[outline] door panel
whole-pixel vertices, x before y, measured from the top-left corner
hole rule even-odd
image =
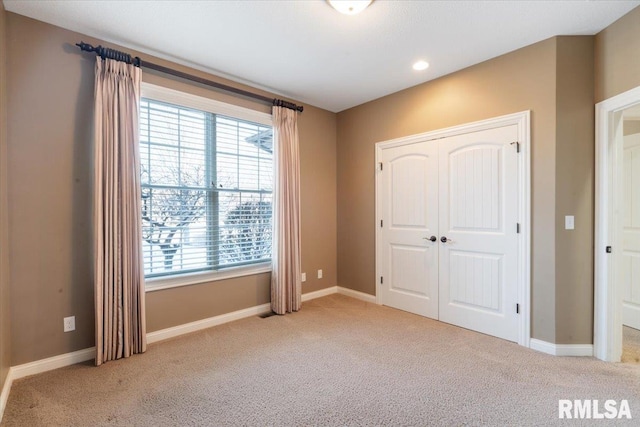
[[[621,261],[623,300],[623,324],[640,330],[640,134],[624,136],[623,161],[623,252]]]
[[[501,146],[485,144],[480,144],[472,146],[466,146],[461,149],[448,152],[449,159],[448,165],[449,181],[449,212],[449,225],[451,230],[499,231],[502,224],[502,214],[500,210],[500,178],[499,174]],[[443,141],[442,145],[448,143]]]
[[[501,313],[503,309],[501,290],[503,285],[501,282],[502,256],[498,254],[493,255],[455,250],[450,250],[450,271],[449,282],[450,294],[450,303],[458,306],[491,313]]]
[[[436,319],[438,315],[438,244],[426,239],[433,235],[438,236],[437,181],[437,148],[425,142],[398,147],[386,148],[382,151],[383,172],[379,182],[380,186],[379,193],[381,200],[381,218],[384,222],[381,231],[381,273],[384,279],[379,286],[381,302],[386,305]]]
[[[466,134],[439,140],[439,233],[448,239],[446,243],[439,242],[439,320],[513,341],[518,341],[516,305],[517,297],[517,236],[516,232],[517,216],[517,152],[511,143],[517,140],[517,125]]]

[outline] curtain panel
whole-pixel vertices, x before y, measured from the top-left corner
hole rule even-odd
[[[274,126],[274,144],[276,184],[274,191],[274,212],[273,263],[271,283],[271,308],[277,315],[300,310],[301,305],[301,251],[300,228],[300,181],[299,146],[297,120],[297,112],[287,108],[274,106],[272,111]]]
[[[146,343],[144,276],[142,254],[140,165],[139,142],[139,113],[141,78],[141,70],[135,66],[113,60],[96,57],[95,82],[94,213],[94,225],[96,344],[96,365],[146,351]]]

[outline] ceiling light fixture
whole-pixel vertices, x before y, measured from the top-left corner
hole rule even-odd
[[[428,62],[427,62],[423,60],[419,60],[413,64],[413,69],[417,71],[421,71],[427,69],[429,66]]]
[[[372,0],[326,0],[334,9],[343,14],[350,15],[355,15],[361,12],[369,6],[372,2]]]

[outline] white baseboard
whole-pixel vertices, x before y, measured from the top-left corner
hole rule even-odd
[[[556,356],[570,356],[589,357],[593,356],[593,344],[556,344],[532,338],[530,341],[530,348],[534,350]]]
[[[13,380],[13,368],[10,368],[8,372],[7,376],[0,395],[0,421],[1,421],[5,410]]]
[[[157,342],[189,333],[194,332],[249,317],[271,312],[271,305],[268,303],[257,306],[251,307],[201,320],[153,332],[147,333],[147,343],[151,344]]]
[[[194,332],[244,318],[267,313],[271,311],[270,303],[248,308],[193,322],[157,331],[151,332],[147,334],[147,341],[149,344],[175,337],[188,333]],[[303,302],[337,293],[341,293],[356,298],[368,300],[364,297],[371,297],[375,303],[375,297],[359,292],[333,286],[316,291],[302,294],[302,300]]]
[[[11,367],[8,374],[0,395],[0,421],[4,412],[13,381],[20,378],[41,373],[94,359],[96,349],[93,347]],[[248,317],[267,313],[271,311],[271,307],[268,303],[225,314],[153,332],[147,333],[147,342],[150,344],[189,333],[194,332]],[[375,303],[375,296],[345,288],[335,286],[308,293],[302,295],[302,301],[307,301],[337,293],[369,302]]]
[[[338,288],[337,286],[333,286],[316,291],[302,294],[302,300],[303,302],[322,297],[337,293],[338,292]]]
[[[343,295],[364,301],[376,304],[376,296],[357,291],[348,288],[337,286],[333,286],[313,292],[302,294],[302,301],[304,302],[313,299],[322,297],[337,293]]]
[[[85,349],[48,358],[24,364],[11,367],[12,379],[14,380],[28,376],[37,374],[63,367],[95,359],[95,347]]]
[[[272,307],[268,303],[197,321],[153,332],[147,333],[147,340],[149,344],[216,326],[237,320],[270,312]],[[95,355],[95,347],[85,349],[48,358],[24,364],[11,367],[2,394],[3,399],[5,391],[10,389],[10,382],[17,379],[94,359]],[[338,292],[336,286],[302,295],[303,302]]]
[[[367,302],[376,304],[376,296],[357,291],[347,288],[341,287],[337,287],[337,293],[347,296]]]

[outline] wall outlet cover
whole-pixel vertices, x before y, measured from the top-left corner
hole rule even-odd
[[[318,269],[317,276],[318,279],[322,279],[323,275],[323,271],[320,269],[319,271]]]
[[[68,332],[76,330],[75,329],[75,316],[72,316],[68,317],[64,317],[63,322],[64,332]]]
[[[301,282],[306,282],[306,273],[302,272],[304,273],[301,273]]]

